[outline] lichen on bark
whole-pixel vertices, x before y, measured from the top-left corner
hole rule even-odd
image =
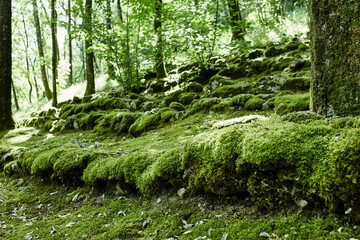
[[[360,53],[360,2],[352,0],[310,0],[311,36],[312,79],[311,86],[311,109],[316,112],[328,116],[351,116],[360,114],[360,63],[359,59]]]

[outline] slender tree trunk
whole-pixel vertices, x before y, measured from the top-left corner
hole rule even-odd
[[[11,0],[1,0],[0,3],[0,61],[0,131],[14,128],[15,124],[12,117],[11,100],[11,89],[12,75],[11,77],[12,69],[12,59],[11,52],[12,54],[11,23],[12,12],[11,5]]]
[[[163,50],[162,29],[162,21],[161,23],[162,15],[162,0],[155,0],[155,11],[156,15],[155,17],[154,24],[155,32],[157,36],[157,42],[155,60],[155,67],[158,80],[160,78],[164,78],[168,75],[167,74],[164,62]]]
[[[39,90],[36,77],[35,72],[35,65],[34,67],[36,60],[37,59],[34,59],[34,63],[31,62],[31,65],[33,73],[34,83],[36,94],[37,100],[39,100]]]
[[[72,44],[72,37],[71,28],[72,24],[71,22],[72,18],[71,13],[71,0],[68,0],[68,29],[67,27],[68,33],[68,39],[69,57],[69,76],[68,83],[70,87],[73,83],[73,61]]]
[[[118,18],[119,18],[122,23],[123,21],[122,9],[120,0],[117,0],[117,4],[118,14]]]
[[[140,64],[138,51],[139,49],[140,38],[141,22],[139,18],[138,23],[137,39],[136,44],[136,51],[135,49],[136,57],[136,85],[137,87],[139,80],[140,76],[139,69]]]
[[[230,18],[230,22],[232,33],[232,37],[231,41],[242,40],[244,39],[245,29],[242,25],[243,25],[243,21],[240,10],[239,5],[237,0],[227,0]]]
[[[132,78],[131,58],[130,53],[130,22],[129,13],[129,9],[127,9],[126,20],[126,53],[127,57],[126,61],[127,69],[127,78],[126,82],[127,90],[129,91],[131,90]]]
[[[360,6],[360,1],[339,0],[335,1],[321,0],[310,0],[311,36],[311,54],[312,68],[311,97],[311,109],[316,112],[330,117],[341,116],[354,116],[360,114],[360,63],[359,59],[360,51],[360,41],[359,34],[360,16],[359,12]]]
[[[106,26],[109,33],[111,32],[112,28],[112,23],[111,19],[112,13],[111,8],[111,4],[110,0],[106,0]],[[114,71],[114,67],[111,62],[111,58],[109,57],[107,57],[107,60],[108,74],[110,78],[113,78],[115,75]],[[111,44],[111,42],[109,38],[108,44]]]
[[[209,56],[209,60],[210,60],[212,56],[215,49],[217,33],[218,24],[219,8],[219,0],[216,0],[216,13],[214,25],[214,35],[212,44],[212,48]]]
[[[26,62],[27,74],[26,75],[29,86],[29,100],[31,104],[32,102],[32,91],[33,87],[31,82],[30,73],[30,68],[28,52],[29,44],[28,37],[25,20],[24,15],[22,15],[23,17],[22,21],[23,23],[25,38],[24,40],[25,44],[25,58]]]
[[[13,95],[14,100],[17,111],[21,110],[20,109],[20,106],[19,105],[17,96],[16,91],[16,89],[13,81],[12,79],[11,83]]]
[[[37,42],[40,59],[40,64],[42,80],[47,99],[49,100],[52,99],[52,93],[49,86],[47,75],[45,67],[45,61],[42,39],[41,35],[41,31],[37,5],[36,0],[33,0],[33,11],[34,19],[36,30]]]
[[[86,28],[86,38],[85,42],[86,60],[86,77],[87,83],[85,93],[85,95],[90,95],[94,93],[95,93],[95,86],[94,65],[94,53],[91,49],[92,45],[92,0],[86,0],[85,7],[85,13],[84,20]]]
[[[52,45],[52,66],[53,86],[53,100],[52,105],[53,107],[57,107],[57,84],[58,70],[57,72],[58,60],[59,60],[58,56],[59,50],[58,52],[57,37],[57,21],[56,4],[56,0],[51,0],[51,25]]]
[[[194,0],[194,4],[197,9],[198,9],[199,5],[199,0]]]

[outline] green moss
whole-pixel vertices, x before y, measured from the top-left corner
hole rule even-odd
[[[136,119],[136,121],[131,125],[129,129],[129,133],[134,136],[139,136],[144,132],[148,130],[155,129],[167,123],[176,116],[177,112],[172,110],[169,108],[162,108],[156,113],[152,114],[144,115]]]
[[[231,101],[231,105],[234,106],[239,106],[243,107],[247,101],[255,97],[255,95],[251,94],[240,94],[238,95],[237,95],[233,97],[232,97]]]
[[[265,50],[265,56],[268,57],[272,57],[277,56],[285,52],[285,51],[282,47],[278,46],[271,46]]]
[[[259,58],[264,56],[264,50],[260,49],[257,49],[253,50],[249,53],[248,58],[250,59],[254,59]]]
[[[167,106],[171,104],[173,102],[179,102],[179,98],[180,94],[184,92],[183,90],[177,90],[169,94],[165,97],[165,102]]]
[[[193,92],[185,92],[187,93],[183,93],[179,95],[179,102],[183,104],[184,105],[189,105],[194,99],[198,97],[197,93]]]
[[[266,59],[256,59],[258,60],[254,60],[251,65],[251,74],[255,74],[263,72],[267,70],[269,65],[269,61]]]
[[[255,97],[250,99],[245,103],[244,108],[247,110],[260,110],[262,109],[263,105],[265,102],[266,101],[262,99],[257,97]]]
[[[219,87],[227,85],[233,85],[234,83],[234,81],[229,79],[229,78],[223,76],[217,75],[216,75],[212,77],[209,82],[209,88],[212,92],[213,91]]]
[[[288,43],[284,46],[284,51],[287,52],[295,50],[297,50],[302,43],[301,42],[297,40],[294,40]]]
[[[300,111],[309,110],[310,101],[310,97],[308,92],[303,94],[286,95],[282,96],[276,96],[274,101],[275,109],[276,114],[283,114],[296,111]]]
[[[268,70],[272,72],[276,71],[280,71],[285,69],[285,68],[289,67],[291,61],[295,60],[294,59],[289,57],[280,57],[279,59],[273,60],[273,61],[269,63],[269,67]]]
[[[226,129],[216,130],[211,132],[198,135],[185,145],[183,163],[183,167],[185,171],[185,177],[188,182],[190,190],[194,191],[209,192],[224,195],[238,192],[245,192],[245,184],[241,184],[241,177],[237,176],[235,169],[235,160],[241,151],[237,143],[242,141],[242,133],[238,131],[235,127],[225,128]]]
[[[109,157],[107,158],[98,159],[90,163],[84,172],[83,178],[85,182],[93,184],[100,181],[115,181],[125,188],[131,187],[134,189],[138,187],[141,193],[146,194],[154,193],[158,191],[158,187],[163,187],[168,185],[173,186],[179,186],[182,180],[181,157],[181,153],[180,149],[174,149],[166,153],[154,151],[140,152],[125,155],[118,158]]]
[[[156,160],[152,161],[153,163],[147,167],[147,168],[141,175],[137,180],[137,185],[141,193],[148,195],[156,192],[160,189],[168,186],[175,187],[180,187],[183,183],[182,155],[182,148],[176,148],[157,156]]]
[[[188,92],[194,92],[199,93],[203,91],[203,88],[201,84],[196,82],[193,82],[189,83],[187,86],[186,84],[185,91]]]
[[[185,109],[184,105],[178,102],[172,102],[169,106],[170,108],[175,110],[178,111],[184,111]]]
[[[302,91],[308,91],[310,87],[310,78],[302,77],[293,77],[285,80],[282,84],[281,89],[283,90]]]
[[[202,98],[202,99],[195,101],[193,101],[189,107],[188,111],[186,113],[183,118],[187,118],[187,117],[199,112],[208,111],[212,106],[217,104],[220,103],[220,99],[214,98]]]
[[[104,133],[111,132],[119,134],[122,133],[127,133],[130,127],[135,121],[139,116],[139,114],[137,113],[132,113],[126,112],[119,110],[116,110],[112,111],[107,114],[102,115],[100,118],[96,119],[95,124],[94,130],[99,133]]]
[[[244,92],[244,86],[240,84],[236,85],[229,85],[220,87],[215,90],[211,95],[213,97],[220,97],[224,98],[225,97],[229,97],[237,95]]]
[[[225,98],[227,99],[221,99],[221,102],[217,104],[212,106],[210,109],[217,112],[219,111],[223,111],[228,109],[232,105],[231,103],[231,99],[229,98]]]

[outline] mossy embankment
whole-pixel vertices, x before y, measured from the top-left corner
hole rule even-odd
[[[146,90],[138,94],[125,94],[121,91],[105,92],[81,99],[76,97],[54,109],[45,110],[18,123],[27,127],[6,133],[0,140],[0,167],[6,177],[1,179],[17,190],[12,201],[9,193],[2,218],[15,224],[20,218],[10,219],[14,212],[11,208],[27,207],[33,216],[39,215],[37,208],[41,203],[47,218],[34,221],[22,231],[13,226],[0,234],[13,239],[27,235],[62,239],[66,233],[69,239],[92,237],[96,238],[189,239],[257,239],[261,233],[276,238],[299,239],[317,238],[332,239],[356,237],[359,230],[349,223],[360,222],[359,187],[360,118],[327,119],[309,111],[309,62],[306,44],[295,39],[285,44],[254,49],[248,53],[214,59],[205,66],[195,62],[171,73],[171,77],[156,84],[151,80],[143,83]],[[26,186],[33,188],[32,181],[43,180],[43,184],[49,184],[58,190],[40,194],[45,200],[32,196],[23,200],[27,187],[16,186],[20,178],[26,179]],[[46,204],[54,204],[62,216],[66,208],[69,219],[61,219]],[[65,232],[75,225],[78,230],[72,233]],[[52,193],[59,191],[59,199],[55,200]],[[47,230],[40,230],[39,226],[46,226]]]

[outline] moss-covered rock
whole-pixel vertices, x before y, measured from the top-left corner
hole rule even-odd
[[[248,110],[252,110],[250,111],[257,110],[261,110],[263,107],[263,105],[265,102],[266,101],[258,97],[253,97],[255,98],[251,98],[247,101],[246,102],[244,106],[245,109]]]
[[[98,159],[90,163],[89,165],[85,170],[83,176],[84,181],[91,184],[101,181],[114,181],[118,182],[120,186],[127,188],[132,187],[132,189],[139,188],[140,192],[147,195],[157,192],[159,190],[159,186],[164,187],[168,186],[177,187],[182,185],[182,174],[183,172],[181,163],[182,155],[181,148],[176,148],[164,153],[156,151],[135,152],[135,153],[124,155],[118,158],[113,157]]]
[[[255,74],[263,72],[267,70],[269,65],[269,61],[266,59],[257,59],[253,61],[251,65],[251,69],[250,74]]]
[[[222,101],[220,99],[216,98],[201,98],[203,99],[196,100],[192,102],[183,118],[185,118],[193,114],[210,110],[210,108],[214,105],[218,104]]]
[[[178,111],[184,111],[185,109],[184,105],[178,102],[172,102],[169,106],[170,108],[175,110]]]
[[[103,115],[95,121],[96,126],[94,127],[94,131],[95,131],[99,133],[108,133],[110,132],[118,134],[123,133],[127,133],[130,127],[140,115],[139,113],[134,113],[126,112],[118,110],[115,110]]]
[[[232,97],[231,101],[231,105],[233,106],[237,106],[244,107],[244,106],[248,100],[253,99],[251,98],[255,98],[255,95],[251,94],[241,94],[237,95],[233,97]]]
[[[177,115],[177,111],[175,111],[169,108],[166,107],[161,109],[158,112],[154,113],[149,113],[137,118],[135,122],[130,126],[129,130],[129,134],[130,134],[134,136],[138,136],[142,134],[144,132],[148,130],[155,129],[160,126],[168,122]]]
[[[284,46],[284,51],[287,52],[295,50],[297,50],[302,43],[301,42],[297,40],[294,40],[288,43]]]
[[[288,67],[289,67],[291,61],[293,61],[293,58],[289,57],[282,57],[282,56],[270,62],[268,67],[268,71],[271,72],[277,71],[281,71]]]
[[[220,87],[215,90],[211,95],[213,97],[222,97],[222,98],[226,97],[230,97],[246,92],[247,86],[245,86],[242,84],[239,84],[235,85],[229,85]]]
[[[262,49],[257,49],[253,50],[249,53],[248,58],[250,59],[254,59],[259,58],[264,56],[264,50]]]
[[[194,92],[199,93],[203,91],[203,88],[201,84],[196,82],[193,82],[189,83],[187,86],[186,84],[185,91],[188,92]]]
[[[179,102],[179,98],[180,94],[181,94],[185,91],[181,89],[180,89],[178,90],[177,90],[168,94],[165,98],[165,103],[167,106],[171,104],[173,102]]]
[[[280,55],[284,53],[286,51],[280,46],[270,46],[270,47],[266,49],[264,54],[265,54],[266,57],[272,57]]]
[[[293,77],[285,80],[282,84],[281,89],[283,90],[302,91],[308,91],[310,87],[310,78],[304,77]]]
[[[289,70],[292,72],[296,72],[301,70],[304,69],[309,69],[311,67],[311,63],[309,59],[304,59],[300,58],[302,59],[296,59],[291,62],[289,66]]]
[[[227,85],[233,85],[234,83],[234,81],[229,78],[231,77],[227,77],[219,75],[215,75],[210,79],[208,87],[211,90],[209,91],[213,91],[219,87]]]
[[[275,110],[276,114],[283,114],[296,111],[300,111],[309,110],[310,101],[310,97],[309,93],[305,93],[303,94],[297,94],[280,96],[276,96],[274,103],[275,105]]]
[[[204,192],[214,193],[222,195],[246,192],[246,181],[243,181],[242,177],[236,174],[235,161],[237,157],[241,152],[238,142],[241,142],[242,137],[242,132],[238,131],[235,127],[232,127],[201,134],[195,137],[190,142],[185,145],[183,161],[183,167],[185,171],[185,178],[188,182],[190,190],[195,192],[199,191]],[[244,174],[244,179],[246,179],[246,174]]]
[[[188,105],[195,99],[200,97],[196,94],[198,93],[192,92],[185,92],[187,93],[183,93],[179,95],[179,102],[183,104],[184,105]]]

